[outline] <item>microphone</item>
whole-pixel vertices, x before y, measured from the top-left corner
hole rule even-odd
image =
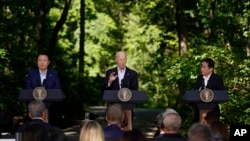
[[[200,88],[199,87],[199,91],[200,91],[205,87],[204,80],[203,78],[202,81]]]
[[[121,88],[125,87],[124,86],[124,79],[121,79],[120,89]]]
[[[128,89],[129,87],[130,75],[128,72],[127,77],[128,75],[127,87]]]
[[[46,83],[46,79],[43,79],[42,86],[45,87]]]
[[[40,87],[41,85],[41,84],[40,80],[37,80],[35,84],[35,87]]]
[[[210,88],[210,80],[207,81],[207,86],[205,87]]]

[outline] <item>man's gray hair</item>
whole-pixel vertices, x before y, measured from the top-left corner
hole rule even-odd
[[[28,110],[31,117],[32,118],[37,117],[41,117],[43,112],[44,112],[46,108],[44,102],[39,100],[34,100],[30,102],[28,106]]]
[[[171,113],[164,114],[163,121],[164,128],[168,130],[168,131],[172,131],[179,132],[179,131],[181,127],[182,121],[181,116],[177,113],[173,112],[169,112]]]
[[[117,51],[115,55],[115,57],[116,59],[118,55],[123,54],[127,57],[126,53],[124,52],[126,51]]]
[[[199,123],[195,123],[189,128],[188,133],[188,137],[189,141],[212,141],[213,139],[213,135],[211,129],[207,126],[203,124]]]

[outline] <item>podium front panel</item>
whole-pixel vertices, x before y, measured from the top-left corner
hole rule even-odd
[[[47,97],[43,100],[46,101],[60,101],[64,99],[65,97],[65,96],[61,89],[46,89],[47,93]],[[33,100],[35,100],[33,96],[33,89],[23,89],[25,90],[21,90],[19,94],[18,99],[21,101],[27,102]]]
[[[197,106],[199,110],[213,110],[218,103],[196,103],[196,107]]]
[[[119,100],[118,95],[118,90],[105,90],[103,96],[103,100],[106,102],[112,102],[119,103],[123,103],[123,102]],[[132,90],[131,93],[132,91],[132,96],[131,100],[130,100],[125,103],[140,103],[145,102],[147,101],[147,97],[146,93],[142,91],[138,91]]]
[[[185,95],[183,97],[184,100],[189,103],[194,103],[201,102],[200,95],[200,91],[196,90],[187,90],[185,93]],[[229,100],[227,91],[223,90],[217,90],[213,91],[214,93],[214,98],[212,102],[216,102],[216,103],[228,101]]]

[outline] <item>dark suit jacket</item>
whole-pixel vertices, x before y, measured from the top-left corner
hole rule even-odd
[[[110,125],[104,128],[104,134],[105,138],[121,138],[123,136],[124,132],[120,127],[114,124]]]
[[[54,69],[49,69],[47,70],[46,79],[44,82],[44,84],[41,84],[40,73],[39,74],[39,69],[33,69],[28,72],[28,76],[26,80],[25,88],[28,89],[33,89],[39,86],[44,86],[46,90],[47,89],[59,89],[61,88],[59,79],[57,71],[53,70]]]
[[[129,89],[132,90],[138,90],[138,79],[137,72],[133,70],[128,68],[127,66],[126,68],[126,72],[125,70],[124,78],[122,82],[124,84],[121,86]],[[102,86],[102,90],[104,91],[105,90],[119,90],[120,88],[119,83],[119,79],[118,77],[114,80],[110,86],[109,88],[108,85],[109,75],[114,72],[115,72],[116,75],[118,75],[118,71],[116,66],[115,68],[110,69],[106,72],[106,76]]]
[[[212,90],[225,90],[224,82],[223,82],[222,78],[218,75],[214,73],[212,73],[208,81],[206,89],[207,88],[208,88]],[[203,75],[199,75],[197,78],[194,89],[197,90],[201,90],[205,88],[204,83]]]
[[[53,126],[48,123],[47,123],[40,119],[33,119],[31,120],[27,123],[22,126],[20,126],[17,130],[17,132],[23,133],[27,127],[29,127],[31,125],[35,124],[39,124],[46,130],[53,128]]]
[[[162,134],[161,136],[150,139],[150,141],[187,141],[187,139],[183,137],[179,134]]]

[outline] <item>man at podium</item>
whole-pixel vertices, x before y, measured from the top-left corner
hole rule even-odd
[[[139,85],[138,83],[138,79],[137,72],[131,69],[126,66],[127,58],[126,53],[123,51],[118,51],[115,56],[115,61],[117,66],[113,68],[106,71],[106,75],[102,86],[102,90],[119,90],[122,88],[127,88],[131,90],[138,90]],[[127,123],[129,124],[123,129],[128,130],[132,129],[132,111],[130,110],[125,110],[125,114],[127,118],[128,122]]]
[[[27,80],[26,78],[25,88],[28,89],[34,89],[34,88],[42,86],[43,87],[46,89],[59,89],[61,88],[59,79],[57,71],[48,68],[49,64],[50,64],[50,60],[48,54],[44,53],[39,53],[39,54],[37,58],[37,64],[38,68],[34,69],[31,69],[28,73]]]
[[[117,66],[113,68],[106,71],[106,75],[102,86],[102,90],[118,90],[124,87],[129,89],[132,90],[138,90],[138,81],[137,72],[127,67],[126,68],[127,57],[125,52],[123,51],[118,51],[115,56],[115,61]]]
[[[37,68],[33,69],[31,69],[28,73],[28,74],[25,85],[25,89],[34,89],[37,87],[43,87],[46,89],[61,89],[60,81],[59,80],[58,73],[56,70],[50,69],[48,68],[50,63],[50,59],[48,54],[44,52],[42,52],[38,54],[37,61]],[[49,119],[48,110],[51,105],[51,102],[45,102],[47,110],[46,111],[46,117],[45,121],[48,122]],[[52,111],[51,113],[53,113]]]
[[[225,88],[223,80],[220,76],[214,73],[214,69],[215,65],[214,61],[210,58],[207,58],[203,60],[201,64],[201,74],[197,77],[194,89],[197,90],[201,91],[203,89],[207,88],[213,90],[225,90]],[[195,108],[194,118],[195,122],[198,122],[199,120],[200,115],[199,114],[199,110],[196,105]],[[217,104],[216,106],[213,110],[219,114],[220,112],[219,107]]]

